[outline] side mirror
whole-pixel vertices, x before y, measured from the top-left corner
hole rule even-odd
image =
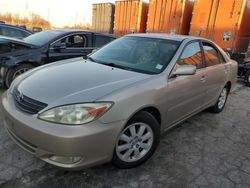
[[[190,75],[194,75],[196,73],[197,67],[193,65],[182,65],[178,67],[172,74],[174,76],[179,76]]]

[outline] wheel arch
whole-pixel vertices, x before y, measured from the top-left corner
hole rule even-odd
[[[144,106],[140,108],[131,115],[128,119],[125,125],[127,125],[127,122],[137,114],[142,111],[148,112],[149,113],[156,119],[160,126],[161,128],[162,120],[162,116],[159,109],[156,107],[152,105],[147,105],[149,106]]]

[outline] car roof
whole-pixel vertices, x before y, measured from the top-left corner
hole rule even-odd
[[[20,26],[12,25],[4,23],[1,23],[0,21],[0,27],[9,27],[20,30],[27,32],[31,34],[33,33],[33,32],[25,28]]]
[[[187,39],[194,40],[199,39],[199,40],[204,38],[190,36],[186,35],[178,35],[172,34],[156,33],[138,33],[136,34],[130,34],[125,36],[129,36],[140,37],[153,38],[162,39],[178,41],[181,42]]]
[[[92,33],[101,35],[111,37],[116,38],[116,36],[112,34],[102,33],[96,32],[91,30],[87,30],[73,29],[54,29],[56,30],[52,30],[42,31],[45,32],[58,32],[59,35],[61,35],[75,33],[81,32],[86,33],[90,33],[90,34]]]

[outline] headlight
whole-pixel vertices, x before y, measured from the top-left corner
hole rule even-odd
[[[58,123],[62,124],[75,125],[85,124],[98,118],[101,116],[111,108],[112,104],[112,103],[108,102],[105,102],[101,103],[90,103],[76,104],[68,105],[57,107],[54,108],[44,112],[39,115],[38,118],[46,121]]]

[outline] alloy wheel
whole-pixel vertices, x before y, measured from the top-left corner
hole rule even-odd
[[[219,98],[218,107],[220,109],[222,109],[224,106],[226,102],[227,96],[227,88],[224,88],[221,93]]]
[[[154,139],[154,135],[152,130],[149,125],[145,123],[139,122],[141,123],[134,123],[125,128],[121,133],[118,139],[118,141],[116,147],[116,153],[120,160],[124,161],[125,162],[134,162],[139,160],[143,158],[150,150],[152,146]]]
[[[28,68],[23,68],[18,70],[14,73],[13,78],[13,80],[20,75],[28,71],[30,69]]]

